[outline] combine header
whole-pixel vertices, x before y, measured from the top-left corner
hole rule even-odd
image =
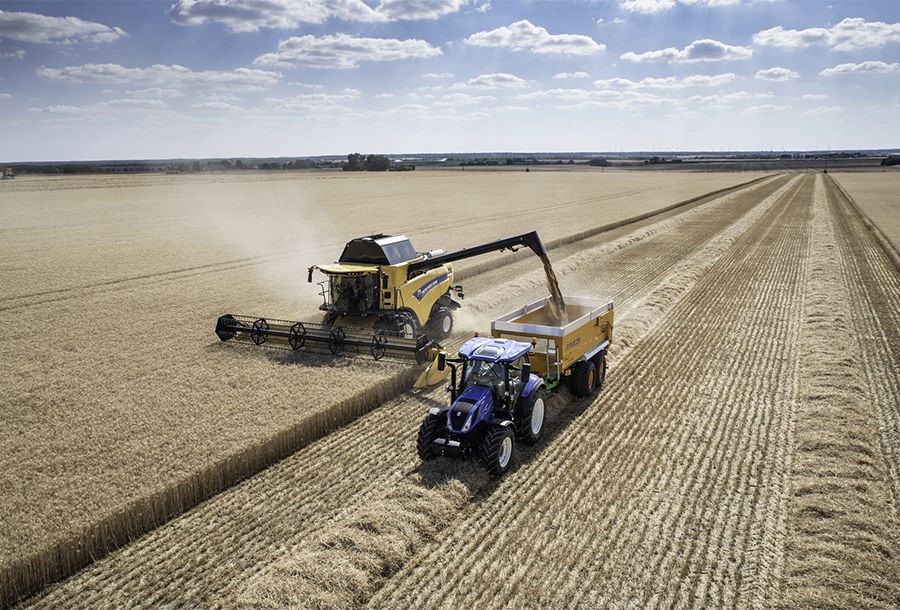
[[[428,361],[439,342],[449,336],[453,329],[453,311],[461,306],[452,296],[464,297],[462,286],[454,285],[453,262],[492,252],[528,247],[544,261],[548,260],[546,251],[538,233],[534,231],[449,253],[442,251],[417,252],[407,237],[377,234],[348,241],[337,263],[308,267],[308,281],[312,284],[314,271],[319,271],[326,276],[319,284],[323,301],[319,308],[325,314],[320,322],[297,322],[250,316],[222,315],[216,323],[216,333],[221,341],[236,341],[295,350],[310,349],[338,355],[346,353],[369,353],[376,359],[387,357]]]

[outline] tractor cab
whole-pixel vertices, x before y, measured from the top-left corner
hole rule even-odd
[[[522,372],[528,360],[527,354],[532,348],[531,344],[504,339],[482,338],[476,337],[466,342],[459,351],[459,357],[462,362],[462,374],[458,391],[462,395],[469,387],[478,386],[490,388],[493,395],[495,409],[506,410],[516,401],[524,385]]]

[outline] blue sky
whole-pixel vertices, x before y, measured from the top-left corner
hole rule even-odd
[[[186,0],[174,1],[0,2],[0,160],[37,160],[341,154],[354,150],[367,152],[816,149],[900,147],[900,2],[749,0],[531,0]]]

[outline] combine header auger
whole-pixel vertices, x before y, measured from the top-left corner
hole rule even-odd
[[[319,308],[325,313],[321,322],[301,322],[249,316],[223,315],[217,321],[216,334],[223,342],[229,340],[294,350],[309,349],[340,355],[348,353],[369,354],[376,359],[386,358],[413,359],[421,363],[433,358],[440,347],[437,342],[449,337],[453,329],[453,312],[461,306],[452,296],[464,297],[462,286],[454,285],[453,262],[489,253],[528,247],[544,261],[548,260],[546,250],[537,231],[527,233],[448,253],[441,250],[417,252],[407,237],[377,234],[348,241],[337,263],[308,267],[308,282],[313,282],[313,274],[317,269],[327,277],[319,283],[323,302]]]

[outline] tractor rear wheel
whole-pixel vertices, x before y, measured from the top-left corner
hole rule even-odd
[[[491,424],[486,431],[479,450],[481,460],[488,471],[493,475],[499,477],[509,470],[512,462],[515,440],[515,435],[511,426],[504,426],[497,424]]]
[[[573,394],[578,397],[586,397],[592,394],[597,386],[597,369],[594,363],[590,359],[576,363],[571,378],[571,384],[570,388]]]
[[[433,459],[435,455],[432,449],[434,441],[438,436],[446,420],[438,415],[427,414],[420,427],[416,444],[418,456],[424,461]]]
[[[517,435],[520,440],[529,445],[537,443],[542,436],[548,402],[548,398],[544,388],[540,387],[532,391],[529,396],[520,399],[520,406],[517,417]]]

